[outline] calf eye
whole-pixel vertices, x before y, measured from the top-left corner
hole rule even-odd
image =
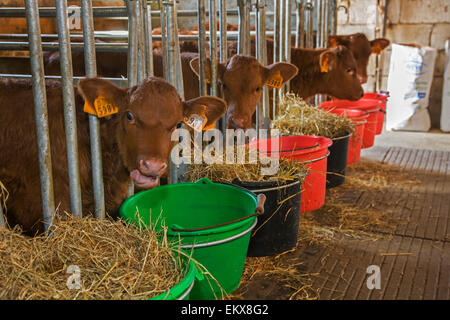
[[[353,69],[351,68],[347,68],[346,71],[348,73],[353,73]]]
[[[258,92],[262,91],[261,90],[261,87],[257,87],[255,91]]]
[[[130,112],[128,111],[126,114],[127,119],[130,121],[134,121],[134,115]]]

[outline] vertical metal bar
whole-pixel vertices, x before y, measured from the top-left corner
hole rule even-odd
[[[180,52],[178,38],[177,15],[177,5],[175,0],[170,1],[164,1],[166,20],[166,36],[167,52],[166,52],[168,64],[168,72],[167,81],[177,88],[177,90],[181,97],[184,98],[184,92],[181,65]],[[172,162],[170,162],[170,172],[169,183],[171,184],[178,183],[180,174],[181,174],[185,167],[178,167]]]
[[[314,6],[312,0],[307,0],[306,6],[305,9],[306,31],[306,48],[312,48],[313,46],[313,32],[314,34],[313,26],[314,18],[313,14]]]
[[[285,56],[285,43],[286,45],[285,38],[285,34],[286,36],[285,29],[286,25],[285,20],[285,12],[286,0],[281,0],[280,5],[279,19],[280,19],[279,40],[279,61],[283,61]]]
[[[25,0],[25,8],[29,43],[32,80],[32,85],[36,126],[36,130],[41,188],[41,194],[43,215],[44,229],[47,231],[52,222],[52,217],[55,211],[53,181],[48,119],[46,91],[44,76],[43,57],[41,45],[40,26],[37,0]]]
[[[127,70],[128,86],[131,87],[137,84],[138,80],[137,59],[138,61],[138,28],[136,27],[137,23],[137,15],[136,8],[134,0],[128,0],[126,1],[128,12],[128,61]]]
[[[66,144],[68,167],[71,213],[76,217],[82,217],[81,185],[80,184],[78,151],[77,132],[77,125],[75,107],[75,97],[73,83],[72,56],[71,55],[70,40],[67,15],[67,0],[55,1],[60,60],[64,115],[65,129]]]
[[[267,65],[267,48],[266,44],[265,23],[265,0],[258,0],[256,4],[257,16],[257,44],[256,48],[257,58],[259,62],[263,65]],[[259,134],[258,128],[269,129],[270,125],[269,104],[268,89],[266,85],[263,88],[262,100],[262,104],[258,105],[257,113],[259,122],[257,122],[257,134]]]
[[[198,12],[199,38],[198,42],[199,54],[199,62],[200,60],[199,73],[200,77],[199,82],[199,94],[202,96],[207,95],[206,69],[206,65],[207,61],[206,56],[206,29],[205,25],[206,19],[206,9],[205,0],[198,0],[198,4],[197,8]],[[212,27],[210,26],[210,32]]]
[[[217,74],[217,37],[216,16],[217,16],[215,0],[209,0],[209,24],[210,28],[209,43],[210,49],[209,49],[211,65],[211,77],[210,96],[218,96],[217,89],[217,79],[218,81]]]
[[[226,4],[226,0],[222,0],[220,1],[219,2],[219,9],[220,27],[219,25],[220,31],[220,37],[219,35],[220,43],[220,62],[224,64],[227,60],[227,49],[228,51],[227,42],[227,27]],[[226,115],[224,115],[221,119],[221,125],[222,133],[225,133],[226,127]],[[225,138],[226,140],[225,134],[223,136],[225,141]],[[222,93],[221,92],[223,98],[223,91]]]
[[[145,73],[146,71],[145,77],[154,76],[153,58],[152,39],[152,29],[151,12],[151,8],[149,8],[146,0],[142,1],[143,9],[143,15],[142,19],[144,27],[144,43],[145,55],[146,67]]]
[[[104,192],[103,171],[100,135],[100,129],[99,120],[96,116],[88,114],[89,120],[91,159],[94,200],[95,204],[95,217],[102,220],[105,216],[105,205]],[[97,77],[95,48],[94,29],[92,7],[92,2],[89,0],[81,0],[81,11],[83,27],[84,49],[85,71],[87,77]]]
[[[250,15],[249,0],[238,0],[237,5],[238,3],[239,26],[238,50],[238,54],[246,55],[250,55],[251,51],[250,50]]]
[[[138,78],[138,82],[141,82],[146,76],[146,64],[144,40],[144,24],[143,20],[144,15],[142,1],[148,1],[146,0],[134,0],[134,3],[136,15],[136,25],[138,46],[137,73]]]
[[[291,27],[291,22],[292,4],[291,0],[286,0],[285,13],[285,39],[286,43],[285,44],[285,54],[284,61],[289,62],[291,61],[291,40],[292,36]],[[283,92],[289,92],[290,88],[290,81],[288,81],[284,86]]]
[[[138,81],[138,72],[137,68],[138,54],[138,49],[139,37],[137,25],[137,13],[135,1],[130,0],[126,0],[126,4],[128,13],[128,52],[127,71],[128,87],[132,87],[136,85]],[[134,195],[134,182],[130,179],[128,186],[128,196]]]
[[[304,40],[305,34],[305,5],[304,0],[296,0],[296,30],[295,47],[304,47],[305,45],[305,38]]]
[[[161,35],[161,45],[162,51],[163,53],[167,52],[167,40],[165,34],[166,36],[166,14],[162,0],[159,0],[160,17]],[[166,80],[168,76],[168,68],[167,55],[163,54],[163,75]]]
[[[321,38],[322,34],[321,29],[322,31],[322,0],[316,0],[315,14],[317,23],[316,43],[316,47],[319,48],[321,47],[322,40]]]
[[[273,61],[274,63],[278,61],[279,61],[279,45],[281,41],[280,40],[280,25],[281,27],[280,13],[281,1],[285,1],[283,0],[274,0],[274,14],[273,18],[274,28],[273,54]],[[276,109],[278,100],[277,97],[277,89],[274,88],[272,91],[273,102],[272,107],[272,119],[274,119],[276,115]]]

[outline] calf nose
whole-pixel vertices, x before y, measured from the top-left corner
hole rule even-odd
[[[167,168],[167,164],[165,161],[155,160],[144,160],[140,159],[139,162],[138,168],[140,172],[144,175],[151,176],[160,176],[164,174]]]
[[[232,124],[235,129],[245,129],[245,120],[242,118],[236,117],[232,117],[231,120]]]
[[[362,76],[358,75],[357,77],[361,84],[363,84],[367,83],[367,76]]]

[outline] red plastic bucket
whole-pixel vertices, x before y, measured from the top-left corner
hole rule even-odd
[[[332,140],[328,138],[316,136],[281,136],[283,137],[261,140],[257,140],[250,143],[249,147],[258,149],[263,154],[271,157],[273,153],[278,152],[280,158],[302,162],[307,166],[309,173],[305,180],[301,198],[300,212],[304,213],[319,209],[324,205],[325,201],[326,182],[327,160],[329,153],[328,149],[332,144]]]
[[[333,108],[328,110],[330,112],[338,115],[347,117],[358,123],[353,134],[350,139],[349,146],[349,151],[348,156],[347,165],[351,165],[357,163],[359,160],[361,151],[365,125],[369,116],[369,115],[366,111],[358,109]]]
[[[378,135],[382,133],[383,126],[386,112],[386,104],[389,97],[389,94],[385,93],[386,94],[378,93],[366,93],[363,98],[371,99],[375,99],[380,101],[380,110],[378,113],[378,121],[377,126],[376,135]]]
[[[366,125],[365,124],[362,146],[363,149],[372,147],[374,144],[378,121],[378,116],[380,108],[380,104],[379,100],[373,99],[362,99],[357,101],[337,100],[323,102],[320,106],[325,109],[339,108],[352,109],[359,109],[365,111],[369,114]]]

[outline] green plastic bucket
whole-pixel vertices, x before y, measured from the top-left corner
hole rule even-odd
[[[214,183],[205,178],[194,183],[184,183],[161,186],[153,189],[140,192],[126,200],[120,208],[121,217],[130,223],[142,223],[147,226],[152,225],[157,232],[164,226],[168,226],[167,235],[168,241],[180,241],[181,249],[185,250],[193,259],[204,266],[209,272],[204,272],[204,280],[196,281],[190,295],[190,299],[213,299],[220,298],[234,291],[239,285],[243,270],[250,238],[250,232],[258,222],[254,214],[257,203],[256,196],[250,192],[236,186]]]
[[[188,269],[186,274],[184,278],[177,284],[173,287],[167,291],[156,296],[149,300],[189,300],[191,291],[195,283],[196,278],[203,281],[203,276],[197,270],[194,261],[186,257],[181,257],[188,265]]]

